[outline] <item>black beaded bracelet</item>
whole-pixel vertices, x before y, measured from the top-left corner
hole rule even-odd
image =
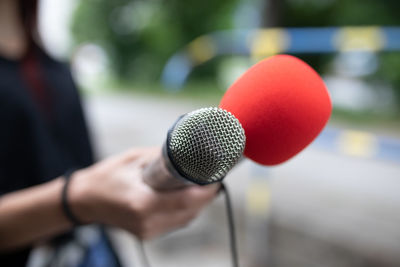
[[[63,185],[62,192],[62,196],[61,200],[62,202],[62,206],[64,213],[68,219],[72,222],[73,226],[77,226],[82,225],[82,222],[73,214],[69,205],[68,198],[68,188],[71,180],[72,174],[73,174],[75,170],[73,169],[69,170],[63,175],[63,176],[65,180],[64,187]]]

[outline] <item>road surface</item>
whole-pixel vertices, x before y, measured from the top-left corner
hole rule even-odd
[[[262,167],[247,161],[234,169],[226,179],[233,196],[241,262],[243,266],[267,266],[269,251],[275,251],[273,257],[286,257],[299,267],[303,263],[312,266],[310,256],[299,247],[280,243],[279,248],[284,251],[276,253],[276,249],[270,248],[268,228],[269,222],[291,230],[343,249],[348,252],[371,257],[386,266],[400,266],[400,166],[398,162],[381,159],[343,155],[318,144],[311,146],[290,161],[277,167],[269,168]],[[84,102],[98,154],[102,157],[123,151],[131,147],[162,145],[168,129],[179,115],[204,106],[200,101],[166,99],[137,95],[94,94],[87,97]],[[206,211],[187,228],[168,235],[145,245],[153,266],[216,266],[221,267],[230,266],[226,221],[222,197],[218,198]],[[127,266],[140,266],[134,238],[125,232],[115,231],[116,240]],[[360,266],[352,264],[328,265],[325,261],[325,266]],[[257,258],[265,263],[255,263]],[[279,260],[275,260],[275,266],[284,266],[277,264]]]

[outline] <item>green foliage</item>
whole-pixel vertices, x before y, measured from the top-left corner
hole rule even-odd
[[[398,10],[400,10],[400,1],[394,0],[384,0],[380,1],[374,0],[284,0],[281,18],[281,25],[287,27],[323,26],[376,25],[400,25]]]
[[[198,36],[219,30],[232,28],[232,16],[239,3],[245,3],[249,4],[249,0],[167,0],[81,0],[75,14],[72,27],[73,34],[77,43],[87,42],[96,43],[103,47],[107,53],[110,61],[111,69],[114,73],[116,78],[125,81],[146,82],[159,80],[161,71],[170,56]],[[279,27],[303,27],[375,25],[379,26],[392,25],[400,25],[399,13],[400,1],[395,0],[253,0],[252,4],[258,4],[266,19],[267,14],[277,14]],[[379,55],[380,67],[377,73],[371,75],[365,79],[382,79],[392,84],[400,104],[400,53],[385,53]],[[296,55],[301,57],[322,73],[330,63],[335,55],[303,55]],[[214,68],[218,61],[214,59],[206,64],[198,67],[192,77],[209,78],[216,74]],[[268,12],[262,6],[266,6],[268,2],[276,9]]]
[[[105,49],[109,57],[112,69],[117,77],[124,80],[147,81],[157,80],[166,61],[172,54],[197,36],[220,29],[227,29],[231,27],[231,15],[237,0],[204,0],[200,1],[192,0],[171,0],[167,1],[153,0],[81,0],[73,20],[72,31],[77,43],[86,42],[95,42]]]
[[[381,61],[379,70],[378,71],[375,75],[375,77],[380,77],[385,80],[390,82],[392,84],[397,102],[398,104],[398,111],[400,114],[400,53],[398,52],[394,52],[390,53],[383,53],[380,57]]]

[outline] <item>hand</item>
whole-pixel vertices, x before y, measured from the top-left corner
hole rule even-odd
[[[88,223],[101,223],[126,229],[142,239],[148,239],[185,225],[195,217],[215,196],[219,186],[215,184],[207,186],[190,186],[186,188],[173,191],[162,192],[156,191],[143,182],[142,171],[148,164],[159,156],[161,152],[160,148],[143,148],[130,151],[103,161],[88,168],[76,172],[73,176],[69,190],[69,198],[72,210],[78,218]]]

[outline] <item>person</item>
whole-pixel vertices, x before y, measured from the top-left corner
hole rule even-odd
[[[30,252],[35,245],[44,240],[57,240],[58,236],[74,237],[67,233],[75,229],[77,224],[100,224],[109,225],[125,229],[142,239],[152,238],[186,224],[197,215],[199,211],[213,199],[218,189],[218,185],[199,187],[195,186],[178,190],[161,192],[154,190],[142,181],[141,173],[148,163],[160,155],[160,148],[135,148],[95,163],[89,136],[78,93],[70,74],[68,66],[53,59],[41,47],[36,25],[38,0],[0,0],[0,200],[0,262],[2,266],[25,266]]]

